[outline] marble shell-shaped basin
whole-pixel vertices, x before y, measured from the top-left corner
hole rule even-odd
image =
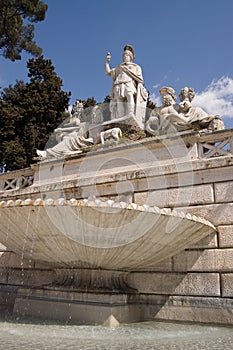
[[[44,262],[56,267],[97,268],[120,270],[142,269],[154,266],[161,260],[174,255],[208,235],[215,233],[215,228],[210,222],[198,217],[165,209],[160,209],[156,207],[140,206],[133,203],[129,204],[123,202],[103,201],[97,199],[81,200],[72,199],[66,200],[61,198],[57,200],[49,199],[5,201],[0,202],[0,242],[23,258],[31,259],[35,261]]]

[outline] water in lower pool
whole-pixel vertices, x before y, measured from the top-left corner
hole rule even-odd
[[[22,321],[10,320],[0,320],[0,349],[23,350],[110,350],[194,350],[224,350],[233,348],[233,329],[229,327],[205,325],[200,325],[160,322],[145,322],[139,323],[123,324],[116,328],[108,328],[101,326],[77,325],[71,325],[47,322],[40,322],[33,320]]]

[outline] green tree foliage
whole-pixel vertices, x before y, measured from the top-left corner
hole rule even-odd
[[[12,61],[21,59],[21,52],[24,50],[35,56],[39,56],[43,50],[33,41],[34,35],[34,27],[33,23],[41,21],[45,19],[45,15],[48,7],[43,1],[39,0],[0,0],[0,54]],[[25,21],[29,22],[31,23],[25,23]]]
[[[89,98],[86,99],[88,100],[82,100],[84,109],[95,106],[96,105],[96,101],[93,96]]]
[[[25,83],[21,81],[17,81],[15,85],[4,89],[2,93],[0,102],[1,106],[0,113],[1,122],[0,127],[0,163],[5,166],[5,170],[13,170],[28,166],[33,162],[33,158],[36,154],[35,149],[43,149],[49,140],[48,146],[52,146],[53,138],[50,138],[55,128],[63,122],[68,116],[64,111],[68,108],[70,93],[62,91],[62,81],[55,72],[51,60],[45,60],[42,56],[37,59],[30,59],[27,64],[29,71],[28,75],[30,79],[30,83]]]
[[[156,106],[151,100],[150,97],[150,92],[148,91],[147,105],[145,106],[147,107],[146,110],[145,121],[147,121],[149,119],[151,112]]]

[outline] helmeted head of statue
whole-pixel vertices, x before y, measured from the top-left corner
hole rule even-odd
[[[125,45],[124,50],[124,55],[126,53],[130,55],[132,60],[135,58],[134,50],[132,46],[130,45]]]

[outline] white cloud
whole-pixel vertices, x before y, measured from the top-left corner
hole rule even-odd
[[[161,83],[158,83],[154,85],[153,88],[156,89],[161,86]]]
[[[153,94],[150,94],[150,99],[154,104],[158,106],[161,105],[161,99],[159,95],[158,97],[155,93],[151,93]]]
[[[203,92],[197,93],[192,103],[194,106],[198,106],[204,109],[207,113],[212,114],[218,114],[224,117],[233,118],[233,79],[229,77],[223,77],[218,80],[213,80],[207,88]]]

